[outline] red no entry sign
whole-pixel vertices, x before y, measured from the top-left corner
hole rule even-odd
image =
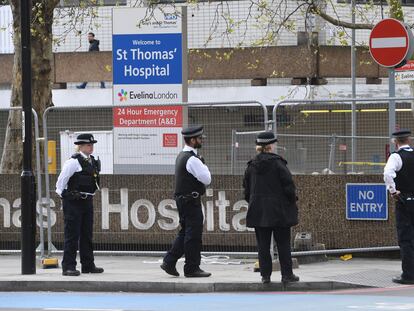
[[[370,34],[369,43],[370,52],[375,61],[380,65],[387,67],[395,67],[407,58],[411,57],[413,47],[411,30],[410,30],[401,22],[395,19],[389,18],[381,21],[375,25]]]

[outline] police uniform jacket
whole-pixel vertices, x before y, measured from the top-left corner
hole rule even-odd
[[[298,224],[298,211],[296,203],[296,189],[290,172],[287,167],[287,163],[283,158],[276,154],[272,153],[258,153],[255,158],[248,162],[248,166],[245,172],[243,184],[245,191],[245,198],[249,205],[246,220],[247,227],[290,227]]]
[[[391,154],[384,169],[384,180],[388,190],[392,193],[396,192],[397,190],[404,194],[414,195],[414,183],[413,179],[414,171],[414,151],[409,145],[401,146],[397,152]]]
[[[205,187],[211,183],[211,175],[209,170],[207,166],[202,162],[201,158],[197,155],[197,150],[191,147],[186,145],[181,153],[180,152],[176,159],[175,172],[175,196],[178,197],[183,195],[185,196],[191,194],[192,192],[196,192],[200,195],[203,195],[205,192]]]
[[[56,193],[63,198],[65,190],[71,192],[76,191],[93,194],[98,189],[99,183],[99,175],[100,167],[99,163],[92,155],[88,158],[82,153],[76,153],[67,161],[66,161],[58,178],[56,185]]]

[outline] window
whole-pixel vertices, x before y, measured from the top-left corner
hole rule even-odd
[[[91,5],[92,0],[60,0],[59,6],[62,7],[69,7],[80,6],[81,3],[87,5]],[[96,0],[96,5],[99,6],[115,6],[119,5],[124,6],[126,5],[127,0]]]

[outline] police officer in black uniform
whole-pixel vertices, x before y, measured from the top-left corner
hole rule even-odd
[[[270,250],[271,238],[274,237],[278,250],[281,269],[282,281],[284,283],[299,281],[299,277],[293,274],[290,242],[291,234],[291,227],[298,224],[298,209],[296,203],[296,188],[286,162],[283,158],[275,153],[275,145],[277,139],[272,132],[262,132],[257,136],[256,143],[256,148],[257,154],[252,160],[248,162],[243,182],[243,186],[245,191],[245,199],[249,204],[246,219],[246,226],[254,228],[256,236],[258,249],[260,271],[262,278],[262,282],[266,284],[271,282],[272,266],[272,262]]]
[[[76,270],[76,254],[79,245],[80,260],[82,267],[81,269],[82,273],[102,273],[104,269],[95,266],[94,261],[92,238],[93,230],[93,197],[96,190],[99,189],[99,183],[100,161],[95,159],[92,155],[94,144],[97,142],[91,134],[79,134],[75,143],[78,147],[79,152],[74,154],[70,159],[66,161],[58,178],[56,185],[56,193],[62,198],[64,218],[64,253],[62,263],[62,274],[68,276],[76,276],[80,275],[80,271]]]
[[[204,160],[198,155],[197,151],[202,145],[203,126],[196,126],[181,130],[185,141],[185,147],[179,154],[176,159],[175,170],[175,199],[179,214],[181,229],[171,248],[167,253],[163,260],[161,267],[166,273],[175,276],[179,276],[176,266],[178,259],[185,255],[184,273],[185,277],[209,277],[211,274],[200,269],[202,240],[203,220],[203,215],[201,205],[201,197],[205,192],[205,187],[211,183],[211,175],[208,168],[204,163]]]
[[[402,262],[402,274],[392,279],[393,282],[403,284],[414,284],[414,178],[414,152],[410,145],[410,138],[411,132],[405,129],[396,132],[392,134],[394,143],[396,144],[396,152],[391,154],[384,169],[384,180],[388,190],[393,198],[396,200],[396,222],[398,239]]]

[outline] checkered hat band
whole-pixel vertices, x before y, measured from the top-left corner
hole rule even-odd
[[[276,141],[276,138],[269,138],[267,139],[259,138],[255,141],[257,141],[257,143],[266,143]]]
[[[203,130],[201,130],[200,131],[190,134],[186,134],[182,136],[186,137],[194,137],[201,136],[203,134]]]

